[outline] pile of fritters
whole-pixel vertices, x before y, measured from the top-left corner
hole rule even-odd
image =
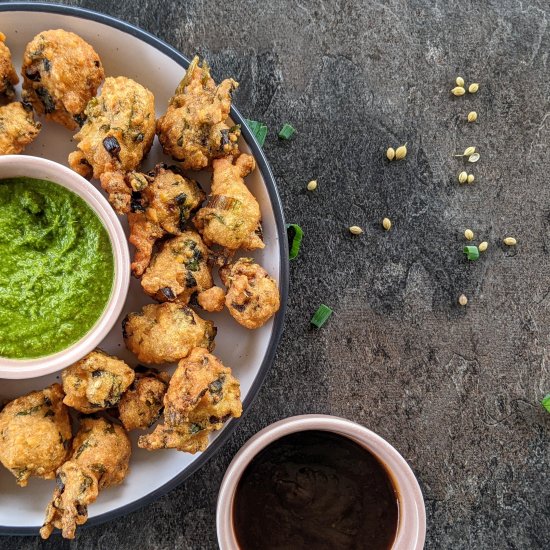
[[[0,414],[0,462],[12,472],[21,487],[33,476],[57,480],[41,534],[45,539],[58,527],[66,538],[74,538],[76,526],[87,521],[87,506],[96,500],[100,490],[122,482],[128,471],[131,449],[127,431],[154,429],[138,438],[138,446],[147,450],[174,449],[191,453],[205,450],[211,433],[222,428],[225,420],[241,416],[240,384],[229,369],[214,354],[216,328],[213,322],[200,317],[191,306],[214,313],[226,308],[236,321],[250,330],[263,326],[280,308],[279,290],[274,279],[251,258],[234,259],[239,250],[264,249],[259,205],[244,180],[255,168],[254,157],[239,151],[240,127],[230,122],[231,95],[238,85],[232,78],[216,84],[205,61],[194,58],[168,104],[166,112],[156,121],[153,93],[127,76],[105,77],[102,62],[92,46],[73,33],[59,29],[40,32],[26,47],[22,66],[23,86],[21,103],[16,101],[15,85],[19,82],[4,35],[0,32],[0,154],[18,154],[39,135],[41,125],[34,117],[35,113],[76,132],[76,149],[67,159],[72,169],[88,179],[98,178],[116,212],[127,217],[130,230],[129,241],[136,248],[131,271],[154,302],[126,316],[121,327],[125,344],[141,364],[134,369],[123,361],[97,349],[62,372],[62,383],[22,396],[5,405]],[[159,164],[150,171],[139,170],[157,135],[162,149],[176,164]],[[211,170],[211,190],[208,197],[186,170]],[[78,417],[78,429],[73,438],[69,412]],[[213,269],[217,268],[225,289],[215,285]],[[163,368],[178,363],[172,378]]]

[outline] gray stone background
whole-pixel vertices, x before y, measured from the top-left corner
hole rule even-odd
[[[548,548],[550,544],[550,492],[548,476],[550,417],[537,403],[550,389],[550,276],[547,268],[550,243],[550,153],[549,3],[542,1],[464,1],[392,0],[387,2],[255,0],[165,2],[92,0],[66,2],[111,14],[147,29],[188,55],[199,53],[213,64],[215,77],[235,76],[242,84],[234,102],[247,117],[265,121],[271,129],[265,147],[278,183],[288,221],[301,223],[306,235],[300,258],[291,263],[291,284],[285,332],[272,371],[253,406],[223,450],[189,481],[148,507],[106,525],[82,530],[73,544],[54,537],[44,544],[36,538],[0,538],[0,549],[17,548],[131,549],[215,548],[215,503],[223,472],[238,449],[255,432],[279,418],[301,413],[322,412],[348,417],[376,431],[397,447],[417,473],[425,496],[428,522],[427,548],[477,549]],[[468,168],[477,176],[474,185],[459,186],[455,179],[464,162],[451,156],[470,145],[478,146],[482,160]],[[463,231],[468,227],[491,246],[478,262],[469,263],[462,257]],[[457,75],[480,83],[479,94],[455,99],[449,92]],[[309,319],[321,301],[333,307],[335,314],[322,331],[310,328]],[[409,153],[405,162],[385,162],[384,149],[408,142]],[[278,142],[275,131],[287,120],[299,130],[295,141]],[[352,223],[364,227],[364,235],[353,238],[346,229]],[[507,234],[519,239],[515,250],[499,244]],[[387,215],[395,228],[383,233],[378,222]],[[319,189],[311,194],[304,190],[309,179],[318,179]],[[464,122],[469,110],[480,113],[477,125]],[[461,292],[471,299],[466,309],[455,305]]]

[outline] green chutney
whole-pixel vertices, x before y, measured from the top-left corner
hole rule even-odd
[[[67,348],[87,333],[101,316],[110,297],[114,276],[114,258],[109,236],[101,221],[91,208],[78,196],[64,187],[49,181],[20,177],[0,180],[0,356],[11,358],[34,358],[49,355]]]

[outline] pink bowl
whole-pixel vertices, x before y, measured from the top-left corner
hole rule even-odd
[[[426,523],[424,501],[417,479],[408,464],[395,448],[375,433],[360,425],[345,419],[333,416],[312,414],[292,417],[277,422],[265,428],[252,437],[238,452],[229,466],[222,482],[217,503],[217,536],[221,550],[239,550],[233,523],[233,506],[236,489],[243,472],[251,461],[261,450],[274,441],[291,433],[309,430],[323,430],[345,436],[369,450],[385,466],[391,477],[398,496],[399,508],[398,528],[392,550],[421,550],[424,546],[426,530]]]
[[[108,233],[112,246],[115,270],[111,294],[108,302],[102,314],[87,334],[66,349],[51,355],[30,359],[13,359],[0,357],[0,379],[23,379],[36,377],[52,373],[62,369],[77,361],[101,343],[117,320],[125,303],[130,281],[130,259],[127,241],[121,224],[108,202],[94,186],[75,172],[60,164],[43,158],[21,155],[0,156],[0,179],[15,177],[26,177],[49,180],[70,190],[82,198],[101,220]]]

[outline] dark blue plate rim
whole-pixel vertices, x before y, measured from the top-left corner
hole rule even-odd
[[[266,354],[250,390],[243,402],[243,416],[239,419],[233,419],[224,428],[220,434],[194,462],[178,475],[162,486],[136,501],[100,515],[90,518],[84,527],[97,525],[130,513],[149,504],[175,488],[205,464],[222,446],[229,438],[255,399],[274,359],[277,347],[282,334],[288,296],[289,276],[288,244],[283,210],[273,174],[266,158],[260,146],[246,124],[244,118],[235,107],[231,107],[231,116],[234,121],[241,125],[243,137],[251,149],[264,179],[273,208],[280,245],[280,263],[279,282],[281,294],[281,307],[274,320],[273,329]],[[127,33],[145,42],[168,56],[185,69],[189,64],[189,60],[172,46],[144,30],[116,18],[83,8],[47,3],[21,2],[0,3],[0,11],[25,11],[53,13],[77,17],[101,23]],[[40,527],[13,527],[0,525],[0,535],[37,535]]]

